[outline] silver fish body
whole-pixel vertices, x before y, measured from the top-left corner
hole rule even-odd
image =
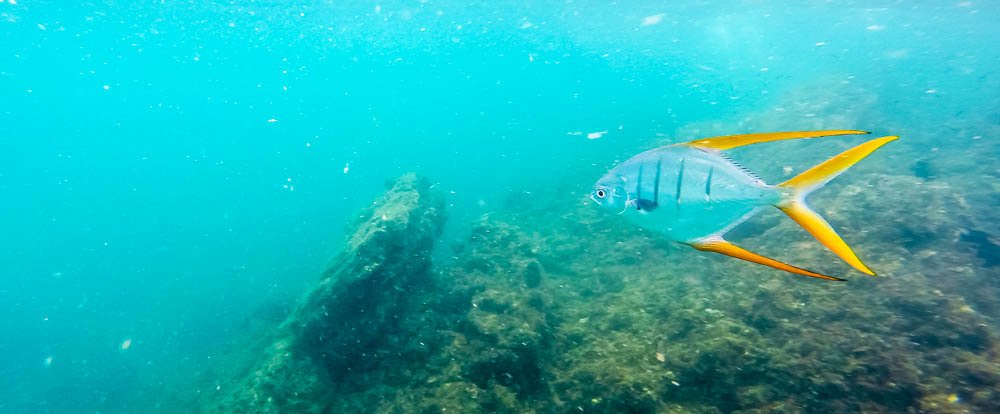
[[[599,180],[597,186],[609,187],[616,202],[622,202],[622,214],[641,227],[661,232],[671,239],[678,241],[691,241],[721,232],[736,225],[746,216],[759,207],[773,204],[781,199],[780,190],[765,183],[732,161],[718,153],[687,146],[669,146],[643,152],[618,165]]]

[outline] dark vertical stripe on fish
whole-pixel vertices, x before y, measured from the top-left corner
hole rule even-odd
[[[654,193],[653,204],[658,205],[659,184],[661,176],[661,170],[662,158],[658,157],[656,165],[656,173],[654,177],[654,190],[653,188]]]
[[[710,200],[711,185],[713,176],[714,169],[713,165],[709,170],[707,177],[705,189],[705,192],[706,200]]]
[[[641,193],[643,173],[643,164],[639,165],[637,180],[636,181],[636,199],[642,199],[642,193]]]
[[[676,185],[676,198],[675,202],[679,208],[679,204],[681,196],[681,191],[684,172],[685,166],[685,158],[681,158],[680,164],[678,170],[677,180]]]

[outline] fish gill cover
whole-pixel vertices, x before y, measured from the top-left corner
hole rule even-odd
[[[4,272],[0,274],[0,412],[145,412],[999,412],[1000,368],[997,321],[1000,312],[1000,169],[1000,98],[998,5],[988,2],[830,2],[806,5],[780,2],[570,2],[548,3],[424,1],[72,2],[0,0],[0,199]],[[685,249],[597,209],[587,197],[594,179],[633,154],[661,145],[735,133],[856,128],[901,137],[811,196],[812,204],[880,276],[852,277],[847,284],[824,283]],[[776,210],[756,216],[728,234],[733,241],[775,258],[840,275],[847,267]],[[729,154],[768,183],[781,182],[861,141],[843,137],[740,148]]]

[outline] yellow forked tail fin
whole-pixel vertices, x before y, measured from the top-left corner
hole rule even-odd
[[[804,228],[819,241],[846,262],[862,272],[874,276],[874,272],[869,269],[835,231],[830,224],[817,213],[808,207],[804,198],[810,193],[821,187],[838,175],[885,144],[898,138],[894,136],[887,136],[869,141],[848,150],[818,165],[779,185],[793,191],[791,195],[775,205]]]
[[[725,150],[742,146],[760,143],[793,139],[813,138],[829,136],[860,134],[869,134],[865,131],[853,130],[823,130],[817,131],[774,132],[733,135],[699,139],[677,145],[686,145],[706,149],[721,150]]]

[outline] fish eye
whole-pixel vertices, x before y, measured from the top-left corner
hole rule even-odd
[[[596,190],[595,194],[597,197],[602,199],[606,197],[607,195],[606,189],[600,188]]]

